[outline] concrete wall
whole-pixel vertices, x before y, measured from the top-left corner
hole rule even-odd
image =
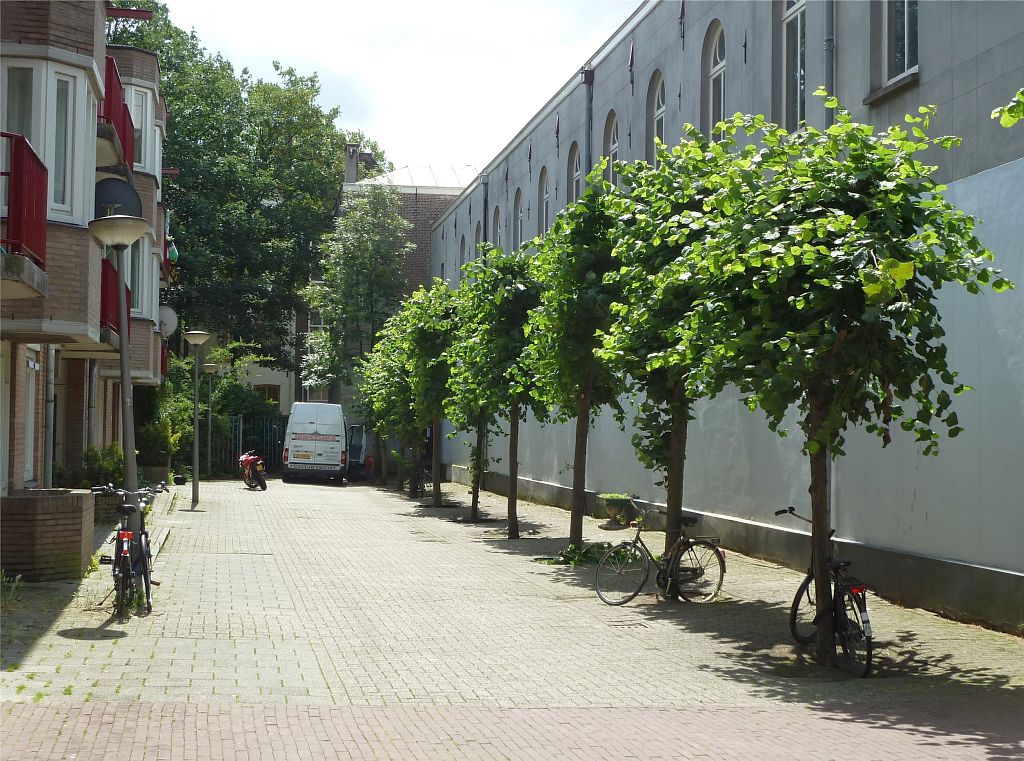
[[[1024,626],[1024,474],[1018,464],[1024,440],[1024,292],[972,296],[946,288],[941,300],[952,364],[976,390],[955,401],[966,434],[944,442],[938,458],[922,458],[916,445],[900,430],[884,451],[875,437],[853,430],[848,437],[847,455],[833,466],[833,520],[851,556],[874,566],[876,587],[896,598],[1014,629]],[[899,83],[885,80],[880,2],[837,2],[836,93],[857,119],[883,126],[926,103],[940,106],[932,134],[961,134],[965,143],[950,154],[925,155],[949,185],[948,198],[984,221],[978,232],[1010,279],[1024,284],[1024,224],[1017,208],[1024,191],[1024,129],[1004,130],[988,117],[1024,83],[1024,3],[921,2],[918,69]],[[701,123],[702,63],[709,32],[719,22],[726,31],[726,110],[782,116],[781,4],[762,2],[691,2],[680,25],[678,3],[646,4],[591,57],[595,74],[591,139],[595,159],[600,155],[607,112],[614,108],[619,121],[620,159],[631,160],[644,157],[648,87],[656,70],[665,78],[667,142],[679,140],[682,122]],[[734,391],[698,405],[690,428],[684,502],[732,546],[801,564],[807,553],[792,525],[775,519],[773,511],[791,504],[807,510],[809,471],[797,438],[779,438],[768,429],[763,416],[741,406]],[[536,204],[540,166],[551,172],[553,213],[566,205],[567,151],[573,140],[583,145],[585,90],[576,75],[487,166],[488,223],[496,205],[506,226],[517,186],[532,205],[526,238],[537,232]],[[593,491],[632,491],[651,502],[665,502],[655,475],[640,466],[630,443],[631,428],[621,432],[609,413],[599,416],[590,438],[586,486]],[[527,493],[566,504],[574,448],[572,426],[541,426],[530,420],[521,431],[520,472]],[[483,184],[475,183],[462,194],[433,229],[434,272],[454,273],[460,231],[483,219]],[[806,8],[808,92],[824,80],[824,4],[810,1]],[[459,466],[469,462],[465,438],[444,441],[445,460]],[[507,466],[506,442],[500,437],[490,446],[499,487]],[[807,122],[823,127],[826,112],[818,99],[807,96]],[[987,596],[991,605],[979,609],[971,600]]]

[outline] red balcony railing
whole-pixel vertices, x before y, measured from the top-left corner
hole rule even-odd
[[[133,168],[135,151],[134,144],[134,127],[129,106],[124,99],[124,90],[119,73],[116,62],[113,56],[107,55],[106,59],[105,72],[105,96],[97,117],[112,124],[119,137],[126,162],[129,168]]]
[[[102,328],[119,332],[119,316],[117,294],[119,278],[116,268],[109,259],[102,259],[101,281],[100,322]],[[130,288],[125,284],[126,300],[129,316],[128,334],[130,338],[131,327],[130,312],[132,303]]]
[[[6,236],[1,242],[12,253],[20,253],[32,259],[45,272],[46,246],[47,199],[48,186],[47,169],[24,135],[2,131],[4,166],[9,168],[1,172],[7,186],[4,198],[8,207]]]

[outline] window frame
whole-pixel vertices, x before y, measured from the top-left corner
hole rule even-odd
[[[567,162],[567,205],[578,201],[582,194],[582,186],[583,184],[579,144],[575,141],[571,144]]]
[[[919,0],[885,0],[883,16],[883,23],[885,48],[884,53],[885,57],[884,66],[886,84],[891,83],[913,72],[919,71],[919,19],[920,5]],[[897,42],[893,22],[893,16],[898,5],[904,8],[904,32],[902,38],[903,47],[904,65],[902,69],[896,69]],[[914,24],[912,30],[907,22],[910,18],[910,6],[914,6]],[[912,41],[915,54],[913,64],[909,60],[909,52]]]
[[[608,165],[605,171],[605,178],[610,184],[615,185],[618,179],[614,169],[614,162],[618,160],[619,151],[618,122],[617,114],[614,109],[610,109],[606,121],[603,150],[603,155],[607,157],[608,161]]]
[[[782,94],[783,109],[782,120],[786,129],[790,131],[798,130],[806,121],[806,12],[807,4],[806,0],[786,0],[781,20],[782,28],[783,71]],[[791,116],[790,100],[793,94],[792,77],[790,67],[790,53],[789,32],[792,25],[795,25],[798,43],[798,71],[796,75],[798,79],[798,100],[793,104],[795,113]]]
[[[542,235],[547,231],[550,225],[550,185],[548,173],[546,166],[541,168],[538,183],[538,211],[537,234]]]
[[[711,138],[721,137],[721,133],[715,133],[715,125],[725,120],[726,108],[726,72],[727,56],[724,49],[720,59],[716,60],[719,49],[720,40],[724,48],[725,38],[724,26],[719,24],[713,35],[708,53],[709,58],[707,75],[708,81],[708,133]],[[716,82],[720,83],[719,114],[714,113]]]
[[[493,223],[492,228],[492,235],[494,239],[494,244],[496,248],[502,248],[502,237],[501,222],[500,207],[496,205],[494,208],[492,218]]]
[[[523,241],[524,217],[524,210],[522,200],[522,193],[521,188],[517,188],[515,192],[513,207],[512,228],[512,249],[516,251],[521,248]]]

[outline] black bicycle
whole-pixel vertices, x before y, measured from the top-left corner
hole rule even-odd
[[[145,488],[133,493],[122,489],[116,489],[111,485],[92,487],[94,494],[116,494],[124,500],[118,508],[120,519],[117,532],[111,540],[116,549],[114,556],[101,556],[100,563],[112,565],[115,618],[122,622],[129,616],[132,605],[138,602],[139,592],[144,591],[144,603],[146,613],[152,613],[152,583],[150,570],[151,552],[148,533],[145,527],[146,509],[152,502],[156,493],[168,491],[166,485],[162,483],[155,487]],[[133,494],[139,496],[140,506],[136,506],[128,500]],[[131,517],[138,515],[138,526],[134,526]],[[141,591],[138,580],[142,581]],[[138,603],[138,608],[142,607],[143,603]]]
[[[596,574],[596,587],[599,598],[609,605],[622,605],[635,598],[647,582],[652,564],[657,567],[656,582],[667,598],[678,598],[690,602],[708,602],[714,599],[721,589],[726,568],[724,553],[718,548],[718,537],[689,537],[683,529],[679,538],[664,556],[656,558],[641,538],[642,518],[629,523],[637,529],[633,540],[623,542],[609,549],[599,561]],[[697,517],[683,515],[682,526],[688,527],[697,524]],[[642,515],[643,511],[635,502],[635,497],[629,498],[636,515]]]
[[[871,624],[866,601],[866,588],[864,584],[846,573],[852,561],[835,559],[834,529],[829,529],[830,555],[827,564],[830,576],[832,603],[829,609],[833,619],[833,630],[844,654],[844,660],[849,671],[858,677],[864,677],[870,672],[873,652]],[[816,640],[819,621],[816,610],[812,552],[812,563],[797,591],[790,609],[790,627],[793,637],[799,644],[806,645]],[[811,519],[797,513],[791,505],[787,509],[776,511],[777,516],[788,514],[811,524]]]

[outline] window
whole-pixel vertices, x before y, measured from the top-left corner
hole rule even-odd
[[[461,272],[466,263],[466,240],[464,235],[460,238],[459,253],[459,270],[461,274]]]
[[[493,221],[492,234],[494,238],[494,245],[499,248],[502,246],[502,235],[499,208],[496,206],[493,213]]]
[[[66,207],[71,206],[72,149],[73,119],[74,112],[72,80],[58,75],[56,80],[55,97],[55,124],[54,163],[52,175],[52,200],[55,205]]]
[[[148,100],[148,94],[145,90],[135,89],[132,94],[131,101],[131,113],[134,129],[134,156],[133,161],[135,165],[140,166],[145,165],[145,137],[149,131],[143,128],[147,124]]]
[[[522,194],[521,189],[517,188],[514,196],[513,217],[512,244],[513,251],[521,248],[523,240],[524,212],[522,201]]]
[[[714,133],[715,125],[726,118],[726,82],[725,78],[726,44],[724,29],[716,20],[709,27],[706,39],[703,59],[704,71],[704,82],[702,90],[705,106],[702,112],[702,120],[705,133],[713,139],[719,136]]]
[[[573,142],[569,150],[567,168],[567,181],[568,195],[567,202],[572,203],[576,201],[580,198],[582,191],[582,176],[579,147],[577,143]]]
[[[665,136],[665,115],[666,107],[665,86],[663,78],[659,71],[655,71],[652,77],[648,91],[647,108],[647,138],[645,152],[645,157],[649,163],[656,164],[656,139],[664,142]]]
[[[255,394],[266,401],[270,401],[276,403],[280,403],[280,385],[271,385],[255,385],[252,387]]]
[[[806,84],[805,73],[805,16],[806,0],[786,0],[786,6],[782,21],[784,29],[784,74],[783,91],[785,128],[791,131],[799,128],[805,119]]]
[[[470,255],[470,259],[476,259],[479,255],[479,246],[483,241],[482,230],[482,226],[481,222],[477,222],[475,230],[474,243],[475,243],[474,248]]]
[[[887,65],[887,75],[890,80],[915,68],[918,64],[918,4],[917,0],[889,0],[886,4],[886,21],[888,56]]]
[[[7,70],[6,103],[6,123],[4,129],[8,131],[23,134],[31,143],[32,123],[32,100],[33,72],[32,68],[11,67]]]
[[[143,261],[142,252],[142,240],[140,239],[133,243],[130,250],[130,277],[129,286],[132,296],[132,312],[138,312],[143,308],[142,289],[142,285],[144,282],[142,278]]]
[[[546,232],[550,224],[550,196],[548,174],[545,166],[540,172],[538,190],[538,221],[537,234],[541,235]]]
[[[617,180],[613,165],[618,160],[619,152],[619,145],[617,115],[613,109],[608,114],[605,127],[603,151],[603,155],[608,158],[608,165],[605,171],[605,179],[611,184],[615,184]]]
[[[325,330],[326,328],[321,312],[318,310],[310,309],[308,316],[308,327],[307,332],[312,332]]]

